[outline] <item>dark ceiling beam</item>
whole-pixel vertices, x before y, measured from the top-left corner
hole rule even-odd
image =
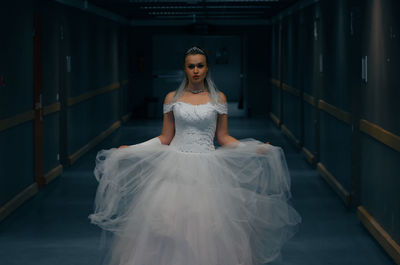
[[[237,17],[228,18],[224,16],[216,18],[211,18],[204,20],[202,18],[201,23],[203,24],[207,24],[221,26],[265,26],[271,24],[267,20],[263,19],[250,19],[246,20],[241,18],[235,18]],[[132,26],[155,26],[159,27],[170,26],[188,26],[193,24],[190,17],[183,19],[173,18],[169,17],[164,20],[157,21],[151,20],[150,21],[146,20],[132,20],[130,24]]]
[[[320,2],[320,0],[301,0],[303,1],[299,1],[291,6],[285,9],[281,12],[275,16],[269,19],[269,23],[273,24],[274,23],[281,20],[286,17],[291,15],[294,13],[298,12],[298,11],[307,7],[318,2]]]
[[[279,8],[282,4],[264,2],[254,1],[228,2],[209,2],[207,1],[203,2],[199,2],[195,4],[184,2],[147,2],[127,4],[119,4],[99,2],[95,1],[95,4],[101,7],[113,8],[117,9],[122,8],[136,8],[144,6],[200,6],[235,6],[240,5],[244,6],[249,5],[266,6],[272,8]]]
[[[190,25],[199,20],[203,23],[215,23],[221,25],[266,25],[272,23],[271,16],[297,1],[294,0],[266,1],[251,0],[247,1],[243,0],[237,1],[232,0],[228,1],[218,1],[192,0],[175,2],[171,1],[157,2],[153,0],[143,1],[133,1],[132,3],[128,0],[116,0],[112,1],[100,0],[53,0],[59,3],[77,8],[118,22],[123,24],[160,26],[169,25]],[[320,0],[305,0],[299,2],[317,2]],[[170,22],[166,23],[169,18]]]
[[[64,5],[80,9],[84,11],[92,13],[120,23],[123,24],[130,24],[129,19],[126,18],[108,10],[104,9],[92,4],[87,1],[83,0],[54,0],[54,1]]]
[[[130,11],[143,9],[143,7],[152,8],[171,8],[175,7],[180,8],[212,7],[213,6],[221,8],[221,7],[236,6],[243,6],[244,9],[248,6],[256,6],[260,8],[270,8],[276,11],[280,10],[281,7],[287,3],[291,3],[295,0],[290,0],[269,2],[257,0],[253,0],[245,1],[247,0],[233,1],[198,1],[194,2],[188,1],[153,1],[155,0],[147,1],[139,1],[131,2],[127,0],[123,1],[97,0],[89,0],[93,3],[98,6],[114,12],[126,14],[128,15]]]

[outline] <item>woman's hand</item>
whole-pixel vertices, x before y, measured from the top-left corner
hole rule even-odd
[[[121,146],[117,148],[120,149],[121,149],[129,147],[128,145],[121,145]]]
[[[264,146],[266,145],[269,145],[270,143],[271,142],[266,142],[265,145],[264,144],[259,146],[257,149],[257,153],[259,154],[263,154],[267,153],[268,149],[269,149],[268,146]]]

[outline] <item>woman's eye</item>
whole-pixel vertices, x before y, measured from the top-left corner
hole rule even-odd
[[[187,68],[192,69],[194,69],[197,65],[197,69],[198,68],[200,69],[204,67],[204,64],[200,64],[194,65],[195,64],[191,64],[187,65]]]

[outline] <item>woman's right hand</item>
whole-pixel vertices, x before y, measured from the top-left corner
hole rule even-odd
[[[121,149],[129,147],[128,145],[122,145],[117,148],[120,149]]]
[[[264,144],[259,145],[258,150],[257,148],[257,153],[260,154],[265,154],[267,153],[269,148],[265,145],[270,145],[270,142],[267,142]]]

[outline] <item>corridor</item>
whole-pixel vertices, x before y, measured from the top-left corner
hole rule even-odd
[[[88,215],[92,213],[98,184],[93,173],[96,155],[100,150],[141,143],[160,134],[163,118],[168,124],[156,149],[144,149],[122,158],[133,159],[124,168],[117,163],[111,176],[122,177],[109,182],[119,202],[121,197],[134,199],[110,205],[127,209],[138,201],[151,203],[152,211],[142,205],[142,215],[132,215],[134,236],[157,225],[142,220],[160,221],[173,229],[176,241],[162,233],[148,241],[124,245],[139,245],[146,251],[123,250],[117,258],[142,265],[149,259],[157,265],[229,265],[224,263],[252,263],[256,260],[273,261],[272,265],[400,265],[400,94],[398,74],[400,67],[400,0],[23,0],[17,1],[5,0],[0,3],[0,206],[0,265],[101,265],[105,250],[100,247],[106,240],[100,228],[89,223]],[[226,146],[236,142],[225,132],[227,113],[230,134],[239,139],[251,138],[283,148],[290,171],[293,209],[287,205],[287,170],[281,170],[280,148],[262,157],[257,155],[259,146],[257,142],[242,145],[234,152],[227,148],[198,159],[188,155],[177,155],[165,146],[175,139],[181,151],[197,153],[213,150],[213,136]],[[119,195],[127,183],[155,180],[161,174],[168,184],[158,189],[159,185],[131,185],[127,196]],[[164,112],[165,97],[174,90],[187,97],[186,108],[172,96]],[[281,259],[274,260],[281,246],[300,219],[297,210],[302,218],[297,234],[283,245]],[[207,195],[199,188],[180,189],[182,183],[197,183],[204,179]],[[163,208],[181,218],[163,220]],[[135,191],[146,188],[146,199],[137,199]],[[185,176],[184,181],[169,186],[175,176]],[[226,233],[213,233],[209,227],[217,227]],[[179,165],[167,174],[170,163]],[[172,190],[186,191],[168,197]],[[175,227],[187,225],[191,228],[181,230]],[[137,224],[150,224],[146,230]],[[192,242],[183,244],[189,234]],[[197,178],[200,173],[211,178]],[[112,221],[119,215],[108,215]],[[206,111],[197,111],[200,104]],[[135,216],[146,216],[138,221]],[[210,218],[198,209],[204,209]]]

